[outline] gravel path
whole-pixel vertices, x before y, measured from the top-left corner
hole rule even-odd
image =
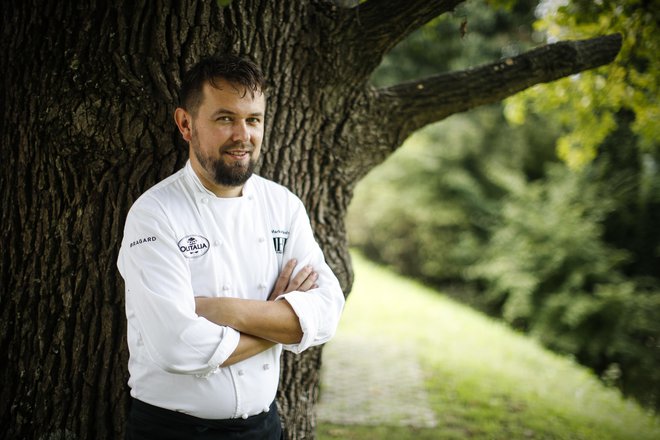
[[[417,360],[414,350],[400,344],[394,345],[385,340],[376,340],[339,333],[324,348],[321,375],[321,395],[318,409],[319,421],[341,424],[380,425],[400,425],[418,427],[433,427],[437,425],[436,418],[428,403],[428,397],[423,384],[423,374]]]

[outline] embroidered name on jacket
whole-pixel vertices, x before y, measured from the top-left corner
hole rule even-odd
[[[209,241],[205,237],[197,235],[191,235],[183,237],[178,243],[178,246],[180,250],[186,258],[196,258],[201,256],[207,253],[209,249]]]
[[[130,246],[131,248],[137,245],[139,245],[145,243],[156,241],[156,237],[154,236],[150,237],[147,237],[141,238],[130,243]]]

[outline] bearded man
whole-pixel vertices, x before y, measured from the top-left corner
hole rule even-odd
[[[342,291],[313,236],[307,213],[301,201],[284,187],[252,173],[262,148],[266,102],[266,83],[262,72],[252,61],[230,54],[202,59],[183,76],[179,106],[174,112],[174,121],[189,149],[189,159],[184,168],[148,190],[133,204],[127,217],[118,265],[126,287],[131,405],[126,431],[127,439],[281,439],[282,429],[274,399],[278,387],[281,349],[299,352],[329,340],[335,332],[344,303]]]

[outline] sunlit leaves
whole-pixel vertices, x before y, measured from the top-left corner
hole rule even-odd
[[[595,158],[600,144],[616,127],[614,115],[621,109],[631,110],[636,116],[632,126],[633,131],[638,137],[638,146],[648,152],[657,147],[657,140],[660,136],[658,97],[658,76],[660,72],[660,41],[658,33],[657,9],[660,5],[658,1],[644,2],[633,0],[619,2],[602,0],[597,2],[573,1],[552,11],[546,9],[547,13],[536,22],[535,28],[545,33],[549,41],[585,38],[617,32],[623,34],[623,44],[620,54],[612,64],[552,83],[536,86],[507,100],[506,115],[512,123],[523,123],[527,112],[534,112],[556,120],[565,128],[566,134],[558,140],[558,155],[573,168],[580,168]]]

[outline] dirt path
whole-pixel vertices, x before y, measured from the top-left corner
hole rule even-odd
[[[341,424],[373,425],[377,424],[422,427],[434,427],[437,423],[435,416],[428,403],[428,398],[423,382],[423,375],[413,350],[401,344],[394,345],[385,340],[379,341],[339,332],[325,348],[321,373],[321,396],[318,408],[319,421]]]

